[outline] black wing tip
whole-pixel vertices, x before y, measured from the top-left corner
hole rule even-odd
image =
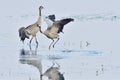
[[[67,19],[62,19],[67,21],[70,22],[75,20],[72,18],[65,18]]]
[[[74,19],[72,18],[67,18],[71,21],[74,21]]]

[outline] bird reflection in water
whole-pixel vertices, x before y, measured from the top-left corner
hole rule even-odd
[[[42,75],[43,76],[47,76],[49,80],[64,80],[64,78],[63,74],[61,74],[60,70],[59,72],[60,66],[58,63],[56,63],[57,65],[57,67],[53,66],[56,64],[54,62],[53,65],[45,71]]]
[[[23,64],[26,64],[31,65],[37,68],[40,74],[40,80],[42,80],[42,75],[41,77],[42,73],[42,66],[41,59],[35,56],[37,56],[37,46],[35,50],[31,50],[33,49],[31,47],[29,52],[29,50],[26,50],[22,49],[20,53],[20,57],[19,61]],[[32,53],[32,54],[31,55],[31,53]]]
[[[60,70],[60,66],[57,62],[56,63],[54,59],[53,65],[48,68],[43,74],[42,72],[42,68],[43,68],[42,64],[41,59],[42,58],[38,57],[37,52],[37,48],[36,46],[35,50],[32,50],[31,46],[30,49],[31,50],[26,50],[22,49],[20,53],[20,57],[19,61],[23,64],[26,64],[31,65],[37,68],[40,74],[40,80],[44,80],[41,78],[44,76],[48,77],[49,80],[64,80],[64,78],[63,74],[58,70]],[[58,66],[55,66],[56,65]]]
[[[35,67],[39,70],[40,76],[40,80],[42,80],[42,75],[41,77],[42,73],[42,65],[40,60],[34,59],[20,59],[20,61],[22,64],[26,64],[31,65]]]
[[[31,55],[31,56],[36,55],[37,57],[37,52],[38,46],[35,46],[35,49],[33,51],[33,46],[32,48],[30,44],[29,49],[31,50],[25,50],[24,47],[20,50],[20,54],[21,56],[25,56],[26,54],[26,56]]]

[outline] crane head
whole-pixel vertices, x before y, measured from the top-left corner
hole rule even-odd
[[[40,6],[39,9],[41,10],[45,7],[42,6]]]
[[[49,15],[48,18],[54,22],[55,22],[55,15],[53,14],[54,15]]]
[[[45,18],[48,19],[53,22],[55,22],[55,15],[53,14],[54,15],[49,15]]]

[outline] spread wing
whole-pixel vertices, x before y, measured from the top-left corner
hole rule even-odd
[[[58,34],[57,33],[63,32],[62,29],[63,31],[64,25],[65,25],[70,22],[75,20],[71,18],[65,18],[67,19],[63,19],[59,21],[55,21],[52,26],[47,28],[47,30],[48,30],[52,33]]]
[[[67,19],[63,19],[55,23],[56,27],[58,27],[58,33],[63,32],[62,29],[63,31],[64,25],[65,25],[72,21],[74,21],[74,19],[70,18],[65,18]]]

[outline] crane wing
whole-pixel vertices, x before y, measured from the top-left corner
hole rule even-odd
[[[67,19],[63,19],[59,21],[55,24],[59,25],[56,27],[60,28],[58,29],[58,33],[63,32],[62,30],[63,30],[64,25],[68,24],[70,22],[75,20],[71,18],[65,18]]]
[[[51,32],[50,33],[56,34],[62,32],[64,25],[65,25],[70,22],[75,20],[71,18],[65,18],[67,19],[63,19],[58,21],[53,22],[53,24],[49,27],[46,29]]]

